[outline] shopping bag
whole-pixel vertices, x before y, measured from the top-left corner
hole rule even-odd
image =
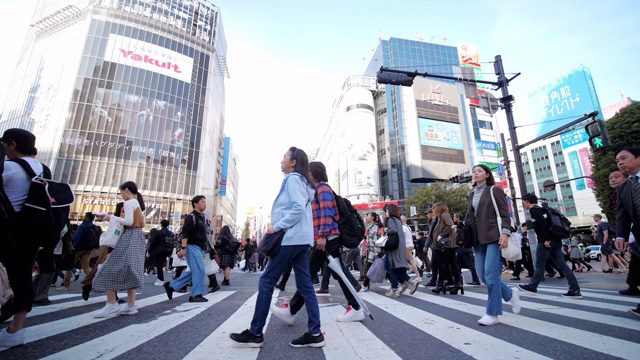
[[[210,275],[218,273],[219,267],[215,260],[211,260],[209,257],[205,257],[205,271],[206,275]]]
[[[174,248],[171,256],[172,258],[172,267],[180,267],[187,266],[187,264],[186,260],[182,259],[177,256],[176,249]]]
[[[522,259],[521,244],[521,239],[522,239],[520,234],[516,232],[512,232],[509,237],[508,244],[507,248],[501,249],[502,256],[508,261],[514,262]]]
[[[100,246],[106,246],[112,248],[114,248],[119,240],[124,230],[124,226],[118,222],[114,221],[110,221],[108,226],[106,230],[100,235],[100,240],[99,242]]]
[[[375,241],[375,246],[380,248],[384,248],[388,240],[388,237],[385,235],[380,237]]]
[[[377,283],[381,283],[385,280],[386,271],[384,267],[384,261],[380,258],[376,258],[375,260],[369,269],[367,273],[367,277],[369,278],[370,282]]]

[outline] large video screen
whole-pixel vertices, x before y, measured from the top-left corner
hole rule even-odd
[[[464,149],[462,139],[462,132],[460,124],[452,123],[419,117],[419,121],[420,141],[421,145],[445,148],[447,149],[462,150]]]

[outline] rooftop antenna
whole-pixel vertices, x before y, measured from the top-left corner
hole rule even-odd
[[[424,40],[423,32],[418,32],[417,35],[417,40],[421,42]]]
[[[448,39],[445,37],[443,37],[442,40],[441,39],[443,45],[446,45]]]
[[[383,35],[379,32],[381,31],[376,31],[377,37],[379,41],[382,41],[383,39]]]
[[[433,41],[435,37],[435,35],[431,37],[429,41],[429,42],[433,42]]]
[[[622,99],[626,98],[625,97],[625,93],[624,89],[620,89],[620,94]]]

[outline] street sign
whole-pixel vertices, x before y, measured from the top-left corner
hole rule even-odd
[[[505,169],[503,164],[498,164],[497,169],[497,173],[501,178],[504,175]]]

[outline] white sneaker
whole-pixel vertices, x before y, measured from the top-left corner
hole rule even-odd
[[[396,298],[400,296],[400,294],[399,290],[391,288],[386,294],[385,292],[385,296],[392,297]]]
[[[493,316],[486,314],[483,317],[478,320],[478,322],[480,325],[489,326],[495,325],[499,323],[499,320],[497,316]]]
[[[117,303],[112,304],[108,303],[106,303],[104,307],[93,314],[94,318],[103,318],[108,317],[112,315],[116,315],[119,310],[119,307]]]
[[[138,313],[138,306],[129,307],[129,305],[127,304],[122,304],[119,308],[116,313],[118,315],[137,315]]]
[[[361,321],[365,319],[365,315],[362,308],[358,310],[353,309],[351,306],[348,306],[346,312],[342,315],[338,316],[336,320],[339,322],[352,322]]]
[[[13,347],[20,346],[25,344],[25,329],[21,329],[14,333],[8,333],[7,328],[3,328],[5,329],[0,330],[0,348],[4,347],[8,348]]]
[[[513,313],[515,314],[519,314],[521,310],[520,296],[518,288],[512,288],[512,297],[509,302],[511,304]]]
[[[400,287],[399,294],[405,293],[404,292],[406,291],[410,284],[409,281],[405,281],[405,282],[401,284],[401,289]]]
[[[156,280],[154,283],[154,286],[158,286],[159,287],[164,285],[164,282],[160,280]]]
[[[419,285],[420,279],[415,279],[411,281],[410,282],[409,286],[410,294],[413,295],[415,293]]]
[[[280,319],[288,325],[293,325],[296,315],[291,314],[290,308],[288,303],[285,303],[277,307],[275,304],[271,306],[271,311],[276,317]]]

